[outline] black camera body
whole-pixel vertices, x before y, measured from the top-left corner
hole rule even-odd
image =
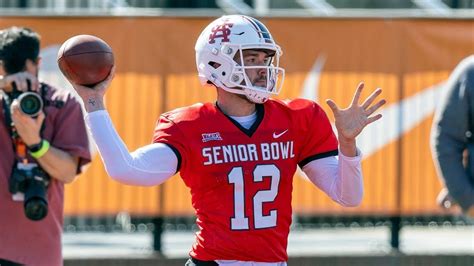
[[[48,211],[47,189],[50,183],[50,176],[35,163],[30,163],[26,164],[22,163],[17,163],[13,169],[9,181],[9,190],[12,195],[13,200],[18,201],[24,201],[24,210],[25,214],[30,220],[37,221],[42,219],[47,215]]]

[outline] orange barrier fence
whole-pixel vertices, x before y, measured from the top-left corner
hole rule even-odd
[[[426,19],[306,19],[273,18],[263,19],[284,52],[281,63],[287,72],[284,87],[279,98],[304,97],[320,101],[324,109],[331,114],[323,99],[331,98],[343,106],[348,104],[359,81],[366,81],[365,98],[373,88],[381,87],[388,102],[382,111],[385,117],[374,125],[370,126],[359,140],[359,145],[365,157],[363,162],[365,195],[362,205],[356,208],[342,208],[335,204],[325,195],[297,173],[294,180],[293,207],[297,214],[334,214],[338,215],[367,214],[383,215],[398,214],[439,214],[435,199],[441,187],[432,162],[429,144],[429,135],[434,109],[443,89],[441,85],[454,67],[462,58],[474,53],[474,24],[473,20]],[[53,80],[60,73],[53,69],[55,52],[63,41],[76,34],[94,34],[107,41],[114,50],[117,67],[117,74],[107,98],[108,109],[119,133],[131,151],[150,142],[156,119],[164,111],[198,102],[213,101],[215,90],[201,88],[197,78],[194,53],[194,44],[200,32],[213,18],[41,18],[9,17],[0,19],[0,28],[15,25],[32,27],[42,35],[45,66],[44,76]],[[74,184],[66,186],[65,215],[108,215],[123,211],[138,215],[193,215],[188,190],[178,175],[158,187],[144,188],[121,185],[107,177],[99,157],[96,153],[93,162]]]

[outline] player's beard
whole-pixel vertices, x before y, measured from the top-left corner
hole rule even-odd
[[[252,86],[261,88],[265,88],[267,87],[267,83],[268,81],[265,75],[264,77],[260,77],[256,78],[253,82],[252,80]],[[264,84],[262,85],[258,85],[258,83]]]
[[[268,81],[266,77],[261,75],[257,77],[252,80],[251,81],[252,86],[256,87],[265,88]],[[256,104],[256,103],[247,98],[248,97],[244,94],[239,94],[235,93],[236,96],[242,99],[251,104]],[[262,81],[264,81],[265,86],[264,84],[264,86],[253,85],[255,84]],[[239,89],[244,90],[244,88],[240,87],[238,87]],[[245,83],[243,80],[241,84],[244,85]]]

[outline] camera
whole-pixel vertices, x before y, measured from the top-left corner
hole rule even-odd
[[[34,92],[23,92],[18,98],[20,109],[23,113],[28,115],[32,117],[36,117],[40,113],[43,108],[43,101],[40,95]]]
[[[24,92],[19,91],[15,91],[12,96],[18,100],[20,109],[23,113],[32,117],[37,117],[43,108],[44,103],[43,102],[42,98],[38,93],[30,91]]]
[[[13,170],[9,180],[9,190],[12,194],[13,201],[24,201],[24,210],[26,217],[33,221],[37,221],[42,219],[47,216],[48,210],[47,189],[50,182],[50,176],[35,163],[17,163]]]

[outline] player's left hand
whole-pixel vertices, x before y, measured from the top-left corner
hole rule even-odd
[[[340,109],[335,102],[329,99],[326,102],[333,112],[335,119],[335,124],[338,132],[339,138],[344,138],[344,140],[351,141],[357,137],[367,125],[380,119],[383,115],[379,114],[372,116],[371,115],[386,103],[385,99],[380,100],[375,104],[371,106],[371,105],[377,97],[382,91],[380,88],[376,89],[360,106],[359,99],[364,86],[362,81],[358,86],[350,106],[344,109]]]

